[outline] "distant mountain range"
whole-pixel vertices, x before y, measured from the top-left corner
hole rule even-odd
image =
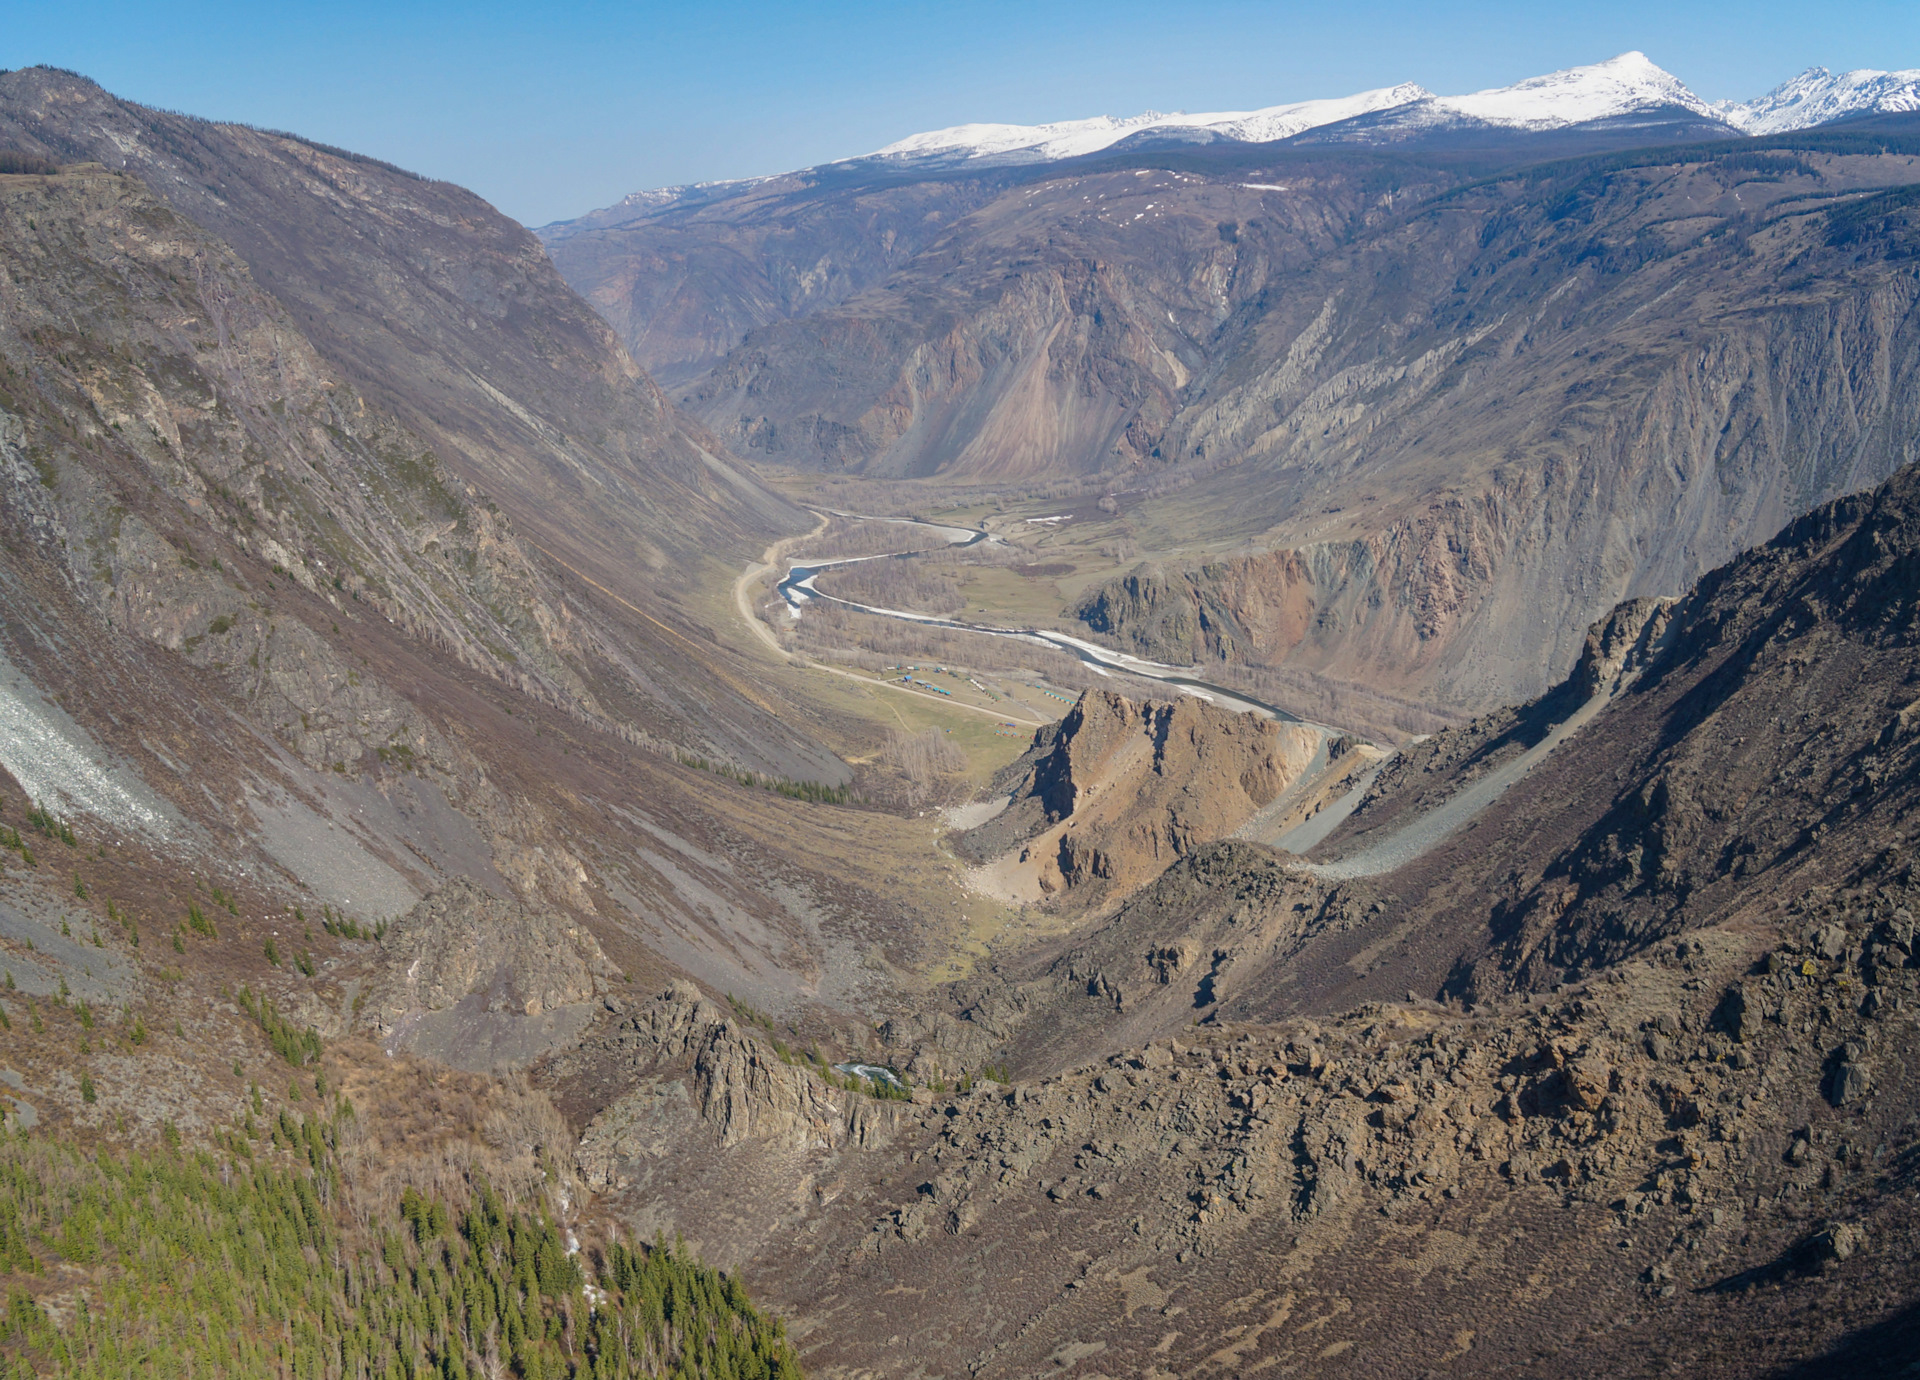
[[[1105,117],[1035,126],[967,125],[914,135],[877,150],[873,158],[1027,162],[1085,155],[1140,136],[1185,143],[1225,141],[1257,143],[1297,137],[1310,131],[1347,126],[1349,134],[1393,137],[1407,132],[1487,126],[1524,130],[1550,130],[1649,113],[1682,110],[1708,120],[1726,118],[1642,53],[1629,52],[1602,63],[1560,71],[1505,87],[1462,96],[1439,96],[1412,82],[1344,98],[1295,103],[1246,112],[1151,114],[1117,120]]]
[[[1342,97],[1289,103],[1248,111],[1101,116],[1034,125],[972,123],[913,134],[868,154],[826,165],[894,165],[916,172],[1053,162],[1118,149],[1217,143],[1261,144],[1282,141],[1375,144],[1438,136],[1501,132],[1539,133],[1605,126],[1678,125],[1685,134],[1767,136],[1864,115],[1920,111],[1920,68],[1897,71],[1858,70],[1836,74],[1815,66],[1751,101],[1707,102],[1641,52],[1631,51],[1599,63],[1557,71],[1503,87],[1457,96],[1440,96],[1412,82]],[[705,201],[748,188],[768,179],[742,179],[637,191],[607,209],[542,228],[543,239],[564,238],[572,228],[605,225],[691,201]]]
[[[769,466],[1021,490],[1073,483],[1110,489],[1152,570],[1075,590],[1075,618],[1131,652],[1174,664],[1234,659],[1469,712],[1538,693],[1573,661],[1579,632],[1618,599],[1677,590],[1806,509],[1908,464],[1920,398],[1907,227],[1920,125],[1920,75],[1808,74],[1753,103],[1713,106],[1637,53],[1495,91],[1445,99],[1410,87],[1266,111],[945,131],[785,176],[640,199],[541,235],[561,275],[598,309],[671,398],[735,453]]]

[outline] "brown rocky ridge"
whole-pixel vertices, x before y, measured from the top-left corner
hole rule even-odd
[[[1326,735],[1318,728],[1221,710],[1195,696],[1177,695],[1167,702],[1134,702],[1111,692],[1088,690],[1059,723],[1036,732],[1034,746],[1003,770],[993,789],[1007,793],[1007,807],[957,840],[956,851],[980,864],[979,884],[1032,901],[1071,889],[1081,905],[1127,894],[1206,841],[1226,836],[1306,775]]]

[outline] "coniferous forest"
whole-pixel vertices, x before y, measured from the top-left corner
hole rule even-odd
[[[16,1279],[0,1321],[0,1377],[286,1377],[301,1380],[411,1380],[513,1375],[533,1380],[669,1377],[692,1380],[794,1380],[801,1374],[781,1324],[760,1317],[739,1281],[698,1263],[678,1244],[610,1244],[588,1253],[574,1248],[543,1204],[511,1204],[485,1182],[475,1184],[464,1207],[405,1188],[397,1208],[359,1218],[334,1153],[336,1132],[355,1112],[343,1097],[325,1114],[281,1112],[248,1138],[235,1133],[218,1152],[183,1149],[172,1135],[151,1153],[88,1153],[18,1133],[0,1138],[0,1268]]]

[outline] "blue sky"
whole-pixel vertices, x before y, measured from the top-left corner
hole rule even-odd
[[[1601,3],[1277,3],[1102,0],[773,4],[736,0],[698,5],[365,2],[238,4],[209,0],[0,0],[0,67],[47,63],[86,73],[121,96],[194,114],[287,129],[470,186],[528,224],[578,214],[641,187],[776,172],[867,151],[908,133],[973,120],[1033,121],[1142,111],[1248,108],[1411,81],[1450,95],[1640,48],[1708,99],[1754,96],[1807,66],[1920,68],[1920,3],[1910,0],[1836,0],[1832,3]]]

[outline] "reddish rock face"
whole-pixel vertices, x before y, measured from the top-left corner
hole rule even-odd
[[[1226,837],[1301,777],[1321,745],[1321,730],[1218,709],[1195,696],[1136,702],[1110,692],[1089,690],[1043,741],[1005,773],[1012,781],[1013,806],[969,835],[962,847],[983,860],[1018,854],[1013,870],[1041,895],[1073,892],[1074,905],[1089,905],[1121,898],[1203,843]]]

